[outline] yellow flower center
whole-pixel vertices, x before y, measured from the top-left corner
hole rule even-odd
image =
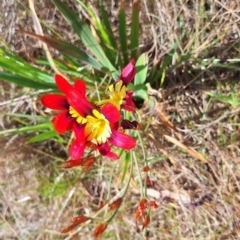
[[[87,121],[85,129],[85,134],[87,142],[88,141],[99,144],[105,143],[107,140],[111,135],[111,130],[109,122],[105,117],[104,115],[99,112],[95,109],[92,112],[93,116],[89,115],[86,117]]]
[[[81,116],[75,109],[70,106],[69,109],[69,114],[74,118],[76,118],[76,121],[79,123],[83,124],[87,122],[87,119]]]
[[[101,106],[107,103],[110,103],[116,106],[118,109],[119,111],[121,104],[122,106],[123,101],[126,96],[126,86],[124,85],[122,79],[115,84],[110,85],[109,87],[109,91],[110,99],[99,101],[101,102],[97,103],[100,107]]]
[[[123,100],[126,96],[126,87],[127,86],[123,85],[123,81],[121,79],[120,81],[115,84],[116,85],[111,85],[109,86],[110,96],[110,100],[109,102],[113,104],[119,109],[120,109],[120,107],[123,102]]]

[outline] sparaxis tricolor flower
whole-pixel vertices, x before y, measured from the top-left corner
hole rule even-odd
[[[136,142],[133,138],[119,130],[121,115],[118,106],[117,106],[111,102],[107,102],[100,107],[89,102],[86,97],[86,87],[84,82],[81,78],[75,82],[73,86],[65,79],[61,75],[57,74],[55,77],[56,84],[60,90],[65,95],[55,94],[47,94],[41,98],[42,104],[49,108],[60,111],[52,121],[57,132],[61,134],[68,130],[73,130],[75,134],[75,138],[69,150],[72,160],[78,160],[82,158],[85,148],[90,145],[95,145],[100,154],[114,160],[119,157],[111,151],[110,145],[129,150],[135,147]]]

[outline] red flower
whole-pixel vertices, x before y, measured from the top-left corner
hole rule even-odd
[[[121,116],[119,111],[112,103],[107,103],[99,110],[93,108],[92,113],[86,116],[86,123],[82,124],[75,124],[73,128],[76,136],[75,140],[72,144],[70,148],[70,154],[73,159],[78,159],[82,157],[85,147],[91,142],[97,145],[100,154],[114,160],[118,158],[116,154],[111,151],[109,144],[113,145],[117,147],[129,150],[135,147],[136,143],[135,139],[117,130],[117,124],[120,120]],[[71,104],[74,109],[78,109],[76,104],[81,104],[81,96],[76,95],[73,97],[78,99],[76,101],[70,100]]]
[[[70,155],[73,160],[79,160],[76,163],[72,162],[67,162],[72,166],[81,164],[79,159],[82,158],[85,148],[91,143],[96,144],[100,154],[114,160],[119,157],[111,151],[109,144],[128,150],[134,148],[136,144],[135,139],[117,130],[121,116],[117,107],[111,103],[107,103],[100,109],[99,109],[85,98],[86,92],[86,88],[83,80],[77,80],[73,86],[65,80],[62,76],[57,74],[55,80],[58,87],[65,95],[65,96],[57,94],[47,94],[41,98],[42,103],[47,107],[60,111],[52,121],[57,132],[61,134],[68,130],[73,130],[76,138],[70,148]]]
[[[54,110],[58,110],[60,111],[52,120],[53,123],[56,130],[59,134],[63,134],[65,132],[69,130],[72,130],[75,123],[80,122],[85,120],[79,115],[76,119],[71,112],[74,111],[71,107],[68,101],[66,96],[58,94],[45,94],[41,99],[42,104],[47,107]],[[85,97],[86,91],[85,82],[81,79],[76,80],[76,81],[73,86],[66,81],[61,75],[57,74],[55,76],[55,81],[59,89],[60,90],[65,94],[68,92],[75,90],[76,91],[85,99],[84,101],[87,106],[94,108],[93,105],[89,105]]]

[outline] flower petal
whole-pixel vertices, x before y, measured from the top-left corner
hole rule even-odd
[[[64,168],[68,169],[66,168],[72,168],[78,166],[80,166],[82,164],[83,160],[83,158],[82,158],[75,160],[71,159],[67,160],[64,164]]]
[[[98,146],[98,151],[99,149],[100,154],[112,160],[117,160],[119,158],[118,155],[112,152],[107,142]]]
[[[78,90],[84,97],[86,94],[86,87],[85,82],[81,79],[79,79],[75,81],[74,84],[74,89]]]
[[[122,106],[123,109],[127,111],[133,112],[136,108],[135,104],[132,99],[133,91],[127,91],[126,94],[125,102]]]
[[[121,122],[121,127],[124,129],[136,129],[134,130],[139,129],[139,124],[138,122],[134,120],[135,121],[126,120],[128,119],[123,119]]]
[[[76,139],[75,139],[70,147],[69,152],[72,159],[75,160],[80,159],[83,155],[86,145],[84,144],[79,144],[79,141]]]
[[[73,89],[73,87],[64,77],[59,74],[56,74],[55,77],[55,81],[60,91],[61,91],[66,94]]]
[[[75,134],[76,138],[76,140],[77,140],[79,144],[84,144],[86,143],[85,136],[84,131],[85,133],[85,124],[79,124],[75,122],[73,126],[73,130]]]
[[[71,117],[68,113],[69,112],[63,112],[65,113],[60,113],[55,116],[52,120],[52,122],[54,125],[55,129],[59,134],[63,134],[64,132],[72,129],[74,121],[74,118]]]
[[[136,140],[130,136],[126,134],[120,132],[113,129],[112,130],[112,136],[108,139],[111,144],[117,147],[122,148],[128,150],[129,150],[135,147],[136,145]]]
[[[41,102],[42,104],[47,107],[51,109],[58,110],[67,110],[69,109],[69,105],[67,100],[65,96],[57,94],[47,94],[43,96],[42,95]]]
[[[96,107],[88,101],[81,93],[74,89],[73,90],[67,93],[66,96],[69,103],[82,117],[85,117],[93,112],[91,111]]]
[[[101,110],[101,112],[106,118],[110,123],[114,123],[119,121],[121,117],[121,115],[117,107],[114,105],[110,103],[106,103],[108,104],[105,104]]]
[[[121,75],[119,79],[120,81],[121,79],[126,86],[134,79],[136,72],[135,62],[133,58],[124,68],[121,73]]]

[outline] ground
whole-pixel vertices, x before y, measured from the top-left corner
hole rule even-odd
[[[151,212],[151,221],[147,231],[143,233],[136,228],[134,221],[134,214],[140,199],[137,177],[132,179],[129,191],[119,212],[102,239],[240,239],[240,213],[240,170],[239,165],[240,155],[239,70],[240,4],[237,0],[225,1],[210,0],[190,1],[155,0],[142,2],[140,19],[141,25],[140,53],[148,51],[151,65],[161,66],[176,42],[179,48],[168,65],[173,66],[179,58],[184,59],[168,73],[162,83],[155,84],[149,90],[153,106],[146,103],[138,110],[142,120],[139,132],[142,138],[150,166],[148,196],[159,204],[159,208]],[[108,189],[108,183],[104,175],[116,174],[111,191],[117,195],[121,181],[118,163],[104,162],[95,167],[91,173],[83,174],[76,170],[64,170],[59,163],[68,156],[62,145],[51,141],[33,145],[25,144],[30,136],[21,134],[6,134],[1,132],[0,179],[0,239],[68,239],[59,232],[69,224],[74,215],[90,213],[100,207]],[[1,2],[0,31],[0,38],[10,46],[13,51],[34,64],[34,58],[43,56],[43,51],[38,42],[16,32],[19,28],[34,32],[32,20],[25,1],[12,0]],[[40,93],[0,81],[0,124],[1,130],[19,127],[22,123],[16,113],[38,115]],[[36,8],[38,16],[45,23],[44,31],[50,35],[49,26],[59,32],[65,40],[75,41],[76,37],[71,29],[50,1],[37,1]],[[121,1],[105,1],[113,26],[117,26],[116,18]],[[93,224],[89,224],[80,231],[77,239],[92,239]],[[65,1],[84,18],[83,12],[75,1]],[[125,1],[125,7],[131,15],[131,1]],[[211,98],[209,92],[219,95],[223,95],[228,98]],[[229,101],[231,94],[236,94],[236,105]],[[95,6],[98,10],[98,1],[90,1]],[[137,155],[140,163],[143,156]],[[30,124],[37,123],[33,119]]]

